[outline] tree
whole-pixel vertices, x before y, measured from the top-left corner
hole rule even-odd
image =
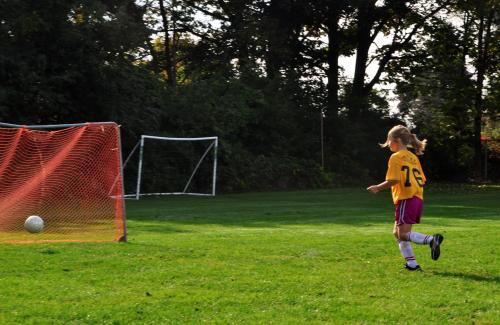
[[[361,0],[355,2],[357,15],[355,20],[356,30],[355,38],[356,46],[356,59],[354,77],[351,90],[348,97],[349,116],[353,119],[358,119],[368,108],[368,97],[374,86],[378,84],[389,62],[397,60],[397,54],[412,46],[412,42],[415,36],[430,19],[450,4],[451,0],[440,1],[430,4],[426,1],[413,2],[396,0],[386,1],[380,6],[376,0],[365,1]],[[390,35],[392,39],[390,43],[379,48],[374,57],[370,58],[369,50],[381,33]],[[378,68],[371,80],[366,81],[366,71],[368,64],[374,60],[378,60]]]
[[[175,88],[179,82],[183,82],[184,76],[182,71],[185,65],[185,51],[192,46],[192,41],[187,33],[192,27],[194,23],[194,11],[188,6],[187,1],[179,0],[173,0],[169,1],[163,0],[149,0],[140,3],[144,13],[142,19],[150,34],[146,39],[144,46],[145,50],[141,56],[144,60],[145,66],[150,66],[151,70],[156,74],[163,77],[171,88]],[[149,63],[146,58],[150,56]],[[181,71],[181,77],[177,74]]]
[[[484,96],[483,92],[485,80],[491,67],[491,56],[490,43],[492,39],[492,32],[495,33],[492,29],[498,27],[498,13],[495,1],[478,0],[473,2],[470,12],[477,21],[477,30],[476,39],[477,39],[474,64],[476,72],[475,97],[474,106],[474,175],[478,180],[482,174],[482,159],[483,155],[482,152],[481,133],[484,110]],[[494,21],[496,15],[496,21]]]
[[[433,24],[425,28],[430,38],[420,41],[423,46],[406,53],[406,65],[411,69],[401,75],[397,90],[403,95],[406,108],[413,116],[413,121],[432,136],[441,152],[446,152],[457,169],[442,167],[440,175],[459,173],[481,179],[483,162],[483,146],[481,142],[481,131],[486,115],[495,116],[495,105],[485,105],[485,98],[491,99],[495,97],[495,76],[498,70],[495,65],[498,55],[491,46],[492,34],[497,33],[494,20],[495,7],[483,1],[462,2],[452,7],[453,11],[440,18],[432,19]],[[427,121],[417,119],[424,108],[431,114]],[[452,152],[444,146],[445,140],[455,144],[450,146],[462,150]],[[430,125],[440,125],[440,131]],[[397,76],[397,68],[390,71]],[[463,20],[460,24],[456,23],[459,19]],[[436,157],[436,162],[443,161]]]
[[[131,103],[139,100],[144,101],[146,107],[155,102],[156,97],[146,98],[150,93],[140,93],[141,83],[148,84],[149,89],[154,82],[146,72],[134,66],[132,52],[143,43],[147,33],[142,24],[142,11],[131,1],[52,1],[41,2],[17,1],[12,3],[0,2],[0,38],[2,43],[0,57],[0,111],[4,119],[21,124],[34,123],[51,123],[105,120],[119,116],[130,116]],[[136,113],[139,106],[133,109]]]

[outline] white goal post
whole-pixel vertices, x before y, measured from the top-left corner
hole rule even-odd
[[[126,194],[124,198],[133,198],[137,200],[142,196],[182,195],[209,196],[215,196],[216,190],[217,157],[218,143],[218,137],[214,136],[210,137],[178,138],[180,137],[167,137],[147,135],[141,135],[141,138],[132,150],[124,163],[124,168],[137,149],[139,149],[139,157],[137,171],[137,176],[134,194]],[[190,172],[189,176],[186,180],[182,190],[170,192],[159,192],[145,193],[141,191],[142,186],[144,169],[144,150],[147,140],[183,142],[208,142],[208,145],[200,157],[197,163]],[[206,193],[193,192],[189,190],[190,186],[202,163],[208,159],[209,153],[212,153],[211,158],[212,165],[211,170],[211,190]]]

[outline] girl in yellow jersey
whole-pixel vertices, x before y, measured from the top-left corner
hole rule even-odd
[[[414,153],[408,151],[408,147],[413,148],[417,155],[422,155],[426,145],[426,140],[421,141],[404,126],[399,125],[394,127],[388,132],[388,136],[386,142],[380,146],[385,147],[389,147],[393,153],[389,159],[388,168],[385,181],[379,184],[368,187],[367,190],[373,193],[376,193],[387,188],[391,187],[393,201],[396,207],[395,212],[395,224],[393,233],[398,241],[401,253],[406,260],[405,268],[412,271],[421,269],[416,261],[411,244],[411,242],[418,244],[429,244],[431,248],[431,258],[436,261],[440,255],[440,246],[443,240],[442,234],[426,235],[412,231],[412,225],[420,223],[423,206],[423,190],[426,178],[418,158]]]

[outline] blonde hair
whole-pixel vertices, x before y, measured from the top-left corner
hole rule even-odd
[[[392,128],[388,133],[387,139],[385,143],[379,145],[382,147],[387,147],[389,144],[389,140],[395,140],[399,139],[403,144],[414,149],[417,155],[422,155],[425,149],[427,143],[427,139],[419,140],[416,135],[410,132],[408,128],[402,125],[397,125]]]

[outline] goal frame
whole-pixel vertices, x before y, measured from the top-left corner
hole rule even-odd
[[[132,198],[136,200],[139,200],[141,196],[156,196],[179,195],[208,196],[215,196],[216,192],[217,159],[218,147],[218,136],[204,137],[168,137],[148,135],[141,135],[141,139],[132,150],[125,162],[125,166],[129,160],[137,149],[139,146],[139,159],[136,186],[136,194],[126,194],[124,198]],[[144,149],[146,139],[156,140],[177,141],[213,141],[204,152],[190,176],[182,192],[167,192],[145,193],[141,193],[141,186],[143,165]],[[212,183],[212,189],[211,193],[204,193],[186,192],[191,182],[199,167],[212,148],[213,148],[213,160]]]
[[[110,121],[106,121],[104,122],[89,122],[77,123],[55,124],[28,125],[24,125],[8,123],[0,122],[0,127],[9,128],[19,128],[39,130],[50,129],[62,129],[72,127],[79,127],[91,125],[114,125],[120,127],[117,123]],[[123,178],[123,158],[121,152],[122,145],[121,132],[117,132],[118,139],[118,144],[120,152],[119,157],[120,168],[117,177],[113,186],[114,187],[119,178],[122,178],[121,186],[122,193],[125,193]],[[123,236],[117,241],[122,242],[127,242],[126,208],[125,201],[126,200],[122,200],[122,204],[123,218],[122,222],[123,224]]]

